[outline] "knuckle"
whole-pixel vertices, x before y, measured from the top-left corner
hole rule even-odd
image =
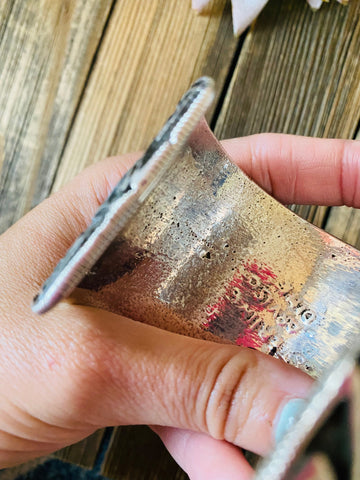
[[[258,382],[253,380],[257,378],[258,364],[257,355],[253,354],[254,352],[242,350],[227,358],[218,364],[213,384],[208,396],[205,413],[207,429],[214,438],[223,439],[235,443],[238,435],[245,427],[250,414],[254,399],[258,393]]]

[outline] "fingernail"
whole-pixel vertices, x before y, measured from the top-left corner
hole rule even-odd
[[[297,418],[298,414],[302,411],[306,404],[306,401],[303,399],[296,398],[287,402],[283,408],[280,414],[276,423],[275,432],[275,442],[278,443],[294,423]]]

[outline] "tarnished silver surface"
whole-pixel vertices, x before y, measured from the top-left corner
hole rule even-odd
[[[278,480],[287,479],[289,471],[293,463],[299,454],[310,440],[314,432],[322,423],[331,409],[338,401],[340,397],[344,395],[344,389],[346,382],[350,379],[356,365],[356,358],[360,352],[360,347],[353,345],[335,364],[328,368],[325,374],[321,376],[314,389],[307,404],[299,415],[292,428],[288,431],[277,445],[275,450],[262,462],[256,474],[256,480]],[[305,472],[299,478],[299,480],[308,480]],[[354,456],[356,452],[352,452]]]
[[[212,83],[204,79],[189,92],[197,91],[195,96],[187,94],[180,103],[175,113],[150,148],[148,158],[155,159],[150,183],[143,158],[128,175],[125,183],[134,185],[136,201],[128,201],[121,186],[112,193],[93,223],[58,266],[35,302],[34,311],[44,312],[66,295],[82,279],[72,296],[77,302],[102,308],[166,329],[187,335],[254,348],[283,360],[316,378],[320,377],[319,389],[324,393],[329,386],[329,369],[336,368],[338,383],[348,375],[347,358],[351,364],[360,341],[360,256],[359,252],[298,217],[267,194],[230,161],[204,121],[198,122],[212,96]],[[283,446],[282,468],[288,467],[305,440],[335,399],[340,387],[333,384],[332,394],[319,396],[315,418],[312,424],[300,419],[290,447]],[[178,128],[177,141],[168,143],[173,128]],[[196,127],[189,139],[189,129],[183,135],[182,125]],[[107,226],[102,222],[110,216],[112,220]],[[81,260],[74,262],[74,250]],[[132,183],[134,172],[141,175]],[[204,102],[197,103],[200,98],[207,98]]]
[[[343,354],[360,331],[360,258],[358,252],[301,219],[274,200],[249,179],[228,159],[206,125],[202,123],[196,129],[189,142],[189,147],[176,160],[158,185],[116,238],[103,256],[82,281],[76,294],[78,301],[103,308],[180,333],[251,347],[280,358],[316,377]]]

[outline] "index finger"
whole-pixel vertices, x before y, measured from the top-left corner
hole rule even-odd
[[[223,141],[222,145],[232,160],[257,183],[280,201],[284,203],[333,205],[345,205],[355,207],[360,207],[360,142],[351,140],[333,139],[322,139],[281,134],[259,134],[250,136]]]

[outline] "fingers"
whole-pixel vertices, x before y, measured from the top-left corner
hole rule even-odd
[[[222,141],[223,146],[232,160],[269,193],[284,203],[332,205],[346,205],[360,208],[360,142],[348,140],[321,139],[277,134],[260,134],[247,137]]]
[[[64,423],[72,425],[75,420],[84,417],[85,411],[87,425],[97,427],[107,425],[130,424],[146,424],[170,426],[205,433],[219,440],[224,440],[260,454],[266,454],[274,444],[274,431],[280,410],[291,398],[305,398],[313,381],[303,373],[288,366],[280,361],[251,350],[235,346],[226,346],[178,335],[143,324],[106,312],[101,312],[92,308],[63,304],[48,314],[46,331],[56,326],[59,339],[56,351],[57,378],[62,380],[57,392],[47,392],[63,400]],[[43,415],[43,411],[33,412],[34,416]],[[46,338],[55,336],[45,332]]]
[[[254,472],[246,460],[240,449],[224,441],[214,439],[205,434],[166,427],[152,426],[152,429],[157,433],[172,456],[189,476],[191,480],[250,480],[253,476]]]

